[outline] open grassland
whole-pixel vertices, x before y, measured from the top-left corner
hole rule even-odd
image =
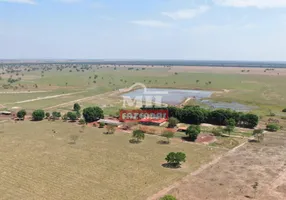
[[[45,108],[56,106],[63,103],[94,96],[123,88],[128,88],[133,84],[139,82],[144,84],[148,87],[171,88],[198,89],[216,91],[212,96],[213,101],[232,102],[237,102],[258,107],[252,112],[263,115],[269,114],[269,109],[279,115],[281,110],[286,106],[286,94],[284,90],[286,82],[284,69],[276,69],[276,71],[264,72],[265,69],[260,68],[250,69],[250,72],[241,72],[243,68],[216,68],[206,67],[202,69],[191,67],[150,67],[142,66],[138,67],[130,66],[101,66],[93,65],[89,69],[76,71],[72,65],[60,71],[55,67],[48,71],[37,70],[28,72],[24,71],[17,76],[13,73],[1,75],[0,85],[7,84],[7,80],[11,75],[15,78],[20,76],[21,80],[10,85],[18,88],[10,89],[0,89],[1,96],[0,103],[8,108],[15,106],[28,109]],[[120,98],[105,96],[107,97],[93,98],[80,101],[85,105],[97,105],[102,106],[106,109],[108,113],[113,113],[121,106]],[[2,92],[20,92],[6,95]],[[65,110],[70,108],[64,105],[61,108]],[[26,91],[30,91],[30,93],[19,94]],[[42,91],[38,93],[32,93],[36,91]],[[96,74],[97,78],[93,78]]]
[[[162,138],[155,136],[147,136],[141,144],[129,144],[130,134],[118,132],[113,135],[105,135],[103,129],[89,127],[83,128],[75,124],[60,122],[34,122],[26,121],[16,123],[5,123],[0,132],[0,192],[2,200],[35,199],[68,200],[87,199],[116,199],[120,200],[135,199],[145,199],[162,188],[170,184],[197,169],[203,164],[224,152],[226,150],[201,145],[186,143],[175,140],[169,145],[161,145],[156,143]],[[187,156],[187,162],[179,169],[173,170],[162,167],[166,155],[171,151],[178,152],[185,152]],[[70,135],[80,136],[75,144],[71,144]]]

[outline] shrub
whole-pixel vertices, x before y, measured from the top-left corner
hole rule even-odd
[[[81,115],[80,111],[76,111],[76,115],[78,119],[82,116]]]
[[[180,152],[174,153],[175,152],[170,152],[166,157],[165,159],[169,165],[171,165],[173,167],[179,167],[181,164],[181,162],[185,162],[186,161],[186,157],[185,153]]]
[[[177,118],[173,117],[171,117],[171,119],[170,117],[168,121],[169,121],[168,127],[170,128],[174,128],[179,122]]]
[[[279,130],[280,128],[281,127],[277,124],[269,124],[266,126],[266,130],[268,131],[275,132]]]
[[[35,110],[32,114],[33,120],[35,121],[39,121],[43,120],[45,116],[45,112],[43,110],[39,109],[40,110]]]
[[[100,122],[99,124],[99,128],[104,128],[105,124],[106,123]]]
[[[114,134],[114,133],[116,129],[116,128],[114,125],[110,125],[110,124],[106,126],[107,132],[107,134]]]
[[[163,197],[159,199],[161,200],[177,200],[174,196],[170,195],[166,195]]]
[[[216,127],[218,128],[214,128],[213,127],[212,132],[214,135],[215,136],[221,136],[221,134],[222,134],[224,130],[220,127]]]
[[[17,117],[21,119],[24,119],[26,114],[27,114],[25,110],[21,110],[17,112]]]
[[[282,112],[286,112],[286,108],[282,110]]]
[[[50,117],[50,113],[48,112],[45,113],[46,118],[49,118]]]
[[[170,131],[166,131],[160,136],[167,138],[167,142],[169,145],[170,141],[170,138],[173,138],[174,137],[174,133]]]
[[[104,118],[103,110],[101,108],[97,107],[88,107],[83,110],[83,115],[85,119],[86,122],[88,123],[96,121],[100,119]]]
[[[68,119],[67,114],[64,114],[62,117],[63,122],[64,121],[67,121]]]
[[[84,119],[80,119],[79,122],[80,125],[84,125],[86,123]]]
[[[139,130],[134,130],[133,133],[132,138],[133,136],[134,140],[135,138],[138,144],[142,139],[143,141],[145,137],[145,133],[143,131]]]
[[[186,135],[188,135],[191,141],[195,141],[196,140],[198,135],[200,134],[201,130],[199,125],[191,125],[191,127],[190,125],[186,131]]]
[[[74,111],[80,111],[81,108],[79,104],[77,103],[75,103],[73,107]]]

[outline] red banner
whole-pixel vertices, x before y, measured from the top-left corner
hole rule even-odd
[[[143,119],[160,120],[164,119],[167,120],[168,118],[168,110],[164,109],[158,110],[160,109],[154,109],[142,110],[138,109],[140,110],[120,110],[120,121],[124,121],[126,120],[130,121],[134,120],[135,121],[139,121]]]

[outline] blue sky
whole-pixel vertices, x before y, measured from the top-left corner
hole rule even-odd
[[[99,1],[93,0],[0,0],[0,58],[5,59],[62,59],[66,58],[77,59],[166,59],[209,60],[263,60],[286,61],[286,0],[143,0],[103,0]]]

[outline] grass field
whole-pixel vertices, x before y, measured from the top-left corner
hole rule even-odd
[[[11,84],[14,86],[22,85],[24,87],[14,90],[0,89],[1,95],[0,103],[8,108],[15,106],[30,109],[51,107],[62,103],[88,97],[122,88],[127,88],[138,81],[149,87],[179,88],[208,90],[217,91],[228,90],[228,92],[217,92],[212,95],[212,99],[216,101],[231,102],[233,101],[249,105],[253,105],[259,108],[253,112],[263,115],[268,114],[270,110],[278,114],[286,105],[286,95],[284,88],[286,81],[285,76],[239,73],[241,69],[237,68],[227,73],[215,73],[206,71],[195,73],[190,71],[182,72],[175,74],[176,68],[144,68],[144,67],[128,70],[128,67],[116,67],[116,71],[113,66],[104,67],[93,66],[91,69],[77,72],[72,67],[59,71],[55,69],[42,73],[41,70],[28,72],[23,72],[24,76],[21,76],[21,81]],[[44,99],[31,102],[23,102],[21,101],[50,97],[57,95],[69,94],[71,93],[78,93],[75,95],[66,95],[55,98]],[[120,101],[116,97],[110,104],[115,105],[108,109],[108,112],[117,108]],[[1,84],[6,84],[7,80],[10,76],[15,77],[14,73],[2,75]],[[3,92],[11,91],[16,92],[27,91],[28,89],[31,93],[19,94],[3,94]],[[89,101],[85,105],[96,104],[102,105],[101,101]],[[31,92],[40,90],[45,92],[37,93]],[[94,84],[94,75],[98,76]],[[212,83],[207,85],[205,83],[210,81]],[[37,88],[33,87],[37,83]]]
[[[60,122],[35,122],[25,121],[16,123],[6,123],[0,134],[0,189],[1,199],[13,200],[20,199],[48,199],[55,200],[59,199],[63,200],[90,199],[116,199],[120,200],[135,199],[145,199],[153,193],[193,171],[216,156],[226,151],[225,150],[206,146],[179,142],[175,140],[169,145],[161,145],[156,143],[162,138],[155,136],[147,136],[141,144],[129,144],[130,135],[126,133],[116,132],[115,135],[103,135],[104,129],[86,127],[82,132],[82,127],[75,124]],[[161,166],[167,153],[172,151],[181,151],[186,153],[187,157],[187,161],[181,169],[175,170],[165,168]],[[71,144],[70,135],[77,135],[79,138],[76,144]]]

